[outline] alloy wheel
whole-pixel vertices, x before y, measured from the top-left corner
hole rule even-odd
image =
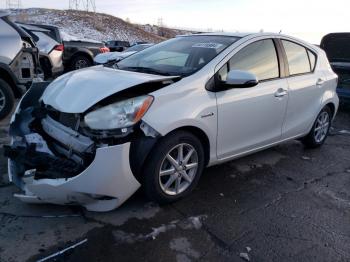
[[[318,117],[316,121],[316,123],[314,131],[314,138],[317,143],[321,143],[326,137],[329,129],[330,123],[330,117],[328,113],[329,112],[323,111]]]
[[[174,196],[180,194],[186,190],[192,183],[197,173],[198,165],[198,156],[197,152],[193,146],[189,144],[185,143],[181,143],[172,148],[166,155],[163,160],[160,167],[159,176],[159,183],[162,190],[165,194]]]
[[[0,89],[0,112],[5,108],[6,104],[6,100],[4,92]]]

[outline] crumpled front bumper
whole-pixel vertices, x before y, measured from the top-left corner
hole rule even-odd
[[[130,146],[130,142],[126,142],[122,144],[112,145],[103,145],[97,148],[94,154],[92,161],[74,176],[58,178],[34,176],[37,171],[35,166],[31,166],[30,170],[23,170],[23,163],[14,157],[8,159],[8,172],[10,181],[15,184],[25,192],[22,194],[15,194],[16,197],[27,203],[50,203],[64,205],[83,205],[87,210],[100,212],[109,211],[118,207],[126,201],[141,186],[135,178],[131,170],[129,156]],[[21,104],[27,103],[29,99],[28,92],[21,101],[12,117],[10,130],[19,119],[22,120],[21,116]],[[18,135],[12,135],[12,142],[9,148],[15,153],[17,149],[15,140],[18,140]],[[19,124],[23,125],[26,123],[22,122]],[[63,135],[69,135],[69,132]]]
[[[18,176],[16,162],[10,159],[8,162],[8,169],[10,181],[12,181],[23,190],[25,194],[17,194],[14,196],[25,202],[30,203],[40,203],[67,204],[74,205],[78,204],[82,205],[91,211],[108,211],[118,207],[128,199],[140,186],[138,182],[134,177],[130,168],[129,161],[129,154],[130,142],[124,144],[101,148],[97,149],[95,158],[91,164],[82,172],[78,175],[72,178],[46,179],[34,180],[34,174],[29,171],[23,176]]]

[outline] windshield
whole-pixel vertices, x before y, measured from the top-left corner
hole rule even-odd
[[[117,64],[118,68],[122,70],[135,71],[149,73],[153,74],[168,75],[187,76],[192,74],[199,70],[230,45],[239,39],[238,37],[222,36],[193,36],[179,37],[169,40],[148,48],[142,51],[124,59]]]

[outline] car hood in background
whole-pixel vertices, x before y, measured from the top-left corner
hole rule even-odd
[[[82,113],[103,99],[128,88],[148,82],[155,82],[173,79],[173,76],[168,77],[164,76],[118,70],[101,66],[97,66],[71,72],[58,78],[47,87],[41,98],[44,103],[51,106],[59,111],[67,113]]]
[[[135,51],[128,51],[124,52],[110,52],[99,54],[94,58],[94,62],[98,64],[104,64],[109,62],[110,61],[118,61],[123,59],[137,52]]]
[[[350,62],[350,33],[332,33],[327,35],[322,38],[320,47],[326,52],[329,61],[332,62]]]

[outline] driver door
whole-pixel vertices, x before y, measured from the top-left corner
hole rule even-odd
[[[216,93],[218,112],[218,126],[217,149],[217,155],[219,159],[223,159],[246,153],[279,141],[281,138],[283,122],[285,117],[288,99],[288,82],[284,79],[280,78],[281,75],[278,57],[274,41],[271,39],[263,39],[247,45],[237,52],[217,73],[217,77],[220,81],[225,82],[227,74],[230,70],[241,70],[248,71],[256,75],[260,83],[254,87],[244,88],[233,88]]]

